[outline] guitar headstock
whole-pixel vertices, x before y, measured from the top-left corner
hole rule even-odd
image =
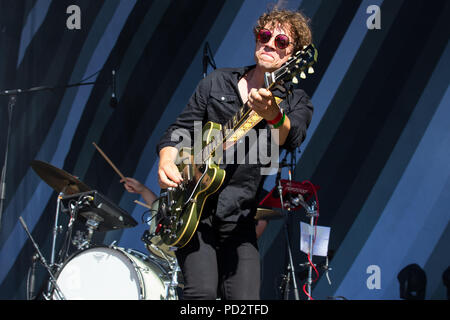
[[[265,80],[266,88],[269,88],[278,83],[279,84],[287,81],[291,81],[296,84],[298,83],[297,75],[302,79],[306,79],[307,75],[314,73],[314,69],[312,67],[317,61],[318,56],[318,52],[314,45],[310,44],[299,51],[294,55],[281,67],[277,70],[271,73],[267,72],[265,75]]]

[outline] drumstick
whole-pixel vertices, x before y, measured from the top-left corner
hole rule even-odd
[[[152,207],[148,205],[137,200],[134,200],[135,203],[145,207],[149,209],[152,209]]]
[[[93,142],[93,144],[95,147],[105,159],[111,166],[122,179],[125,180],[125,177],[117,168],[101,149],[97,146],[95,142]]]

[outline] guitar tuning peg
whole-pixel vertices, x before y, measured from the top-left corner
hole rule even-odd
[[[308,70],[308,74],[313,74],[314,72],[314,71],[313,67],[309,67]]]
[[[298,84],[299,81],[298,81],[297,77],[294,76],[292,79],[292,81],[294,84]]]
[[[300,76],[302,79],[306,79],[307,76],[306,76],[305,72],[302,71],[300,74]]]

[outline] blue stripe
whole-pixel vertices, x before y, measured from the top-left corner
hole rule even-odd
[[[38,0],[35,4],[33,8],[29,13],[24,26],[22,30],[18,58],[17,63],[17,67],[19,67],[21,63],[25,53],[28,47],[34,36],[39,29],[45,19],[52,0]]]
[[[69,149],[80,118],[93,87],[81,87],[76,89],[75,98],[71,104],[68,100],[71,93],[66,93],[61,106],[70,105],[70,111],[67,117],[65,108],[61,107],[50,131],[36,159],[51,159],[50,163],[56,167],[62,168]],[[27,223],[30,230],[33,230],[53,192],[46,184],[40,182],[26,206],[22,211],[23,196],[30,186],[35,185],[36,175],[33,171],[29,169],[5,212],[5,216],[16,216],[21,215]],[[104,65],[131,11],[137,1],[122,0],[116,9],[114,16],[109,22],[102,38],[98,41],[96,48],[84,73],[84,77],[92,74]],[[17,222],[12,233],[0,251],[0,283],[2,283],[27,239],[21,225]],[[52,149],[55,142],[58,146],[53,155],[43,155]],[[88,38],[84,47],[89,46],[90,42]],[[96,35],[90,34],[91,38],[96,39]],[[82,50],[80,60],[84,59]],[[109,10],[104,6],[101,10]],[[71,81],[79,81],[72,77]],[[96,30],[94,25],[92,33]]]
[[[384,192],[383,185],[392,179],[392,170],[398,171],[398,160],[402,158],[403,150],[409,148],[410,138],[415,132],[415,124],[421,121],[420,113],[427,112],[428,107],[439,93],[443,86],[447,90],[414,155],[410,161],[375,227],[335,294],[345,296],[352,299],[392,299],[400,297],[392,284],[398,272],[407,264],[414,262],[423,266],[449,221],[448,199],[448,191],[450,175],[450,134],[447,121],[450,117],[450,91],[448,87],[449,78],[446,72],[450,66],[450,46],[448,46],[414,113],[403,133],[392,155],[352,229],[339,249],[339,253],[344,252],[355,240],[355,235],[362,232],[357,228],[367,219],[373,204]],[[382,274],[382,290],[368,290],[366,286],[367,275],[364,270],[371,264],[380,266]],[[337,263],[343,258],[335,257]],[[387,286],[390,290],[385,290]]]

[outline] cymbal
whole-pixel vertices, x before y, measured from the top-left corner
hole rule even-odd
[[[270,209],[262,208],[257,208],[256,214],[255,217],[256,220],[270,220],[281,219],[285,216],[284,215],[282,212]]]
[[[45,182],[52,188],[59,193],[61,192],[67,195],[77,194],[77,193],[89,191],[92,189],[86,185],[75,177],[63,170],[55,167],[49,164],[42,161],[37,160],[33,160],[30,164],[33,169],[41,179]]]

